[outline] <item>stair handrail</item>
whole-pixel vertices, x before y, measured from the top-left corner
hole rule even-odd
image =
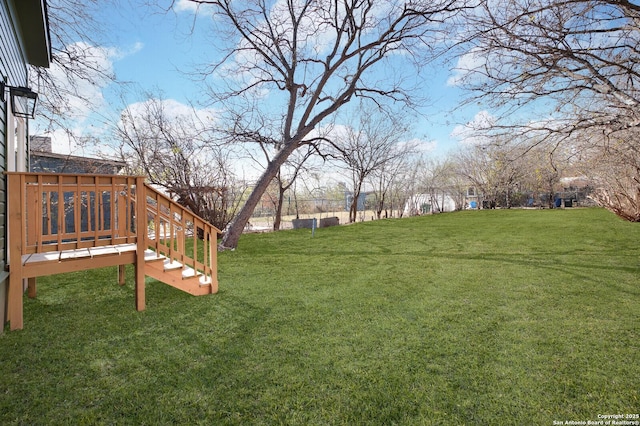
[[[145,246],[156,252],[157,256],[166,256],[170,262],[177,262],[196,271],[204,276],[203,282],[217,286],[217,239],[221,232],[218,228],[145,182],[145,191],[147,218],[147,225],[145,235]],[[186,241],[190,236],[193,242],[188,253]]]

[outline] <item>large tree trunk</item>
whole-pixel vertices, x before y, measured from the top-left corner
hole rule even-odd
[[[548,192],[549,190],[548,200],[547,205],[548,203],[548,208],[551,209],[555,207],[555,203],[554,196],[555,192],[554,191],[554,184],[552,179],[549,179],[547,183],[548,183]]]
[[[358,207],[358,203],[360,196],[362,186],[362,182],[359,182],[354,189],[354,194],[352,202],[350,207],[349,222],[352,223],[356,222],[357,216]]]
[[[278,231],[280,229],[282,218],[282,212],[284,200],[285,188],[283,187],[281,182],[279,182],[279,192],[277,204],[275,211],[275,214],[273,228],[274,231]]]
[[[257,205],[271,182],[276,176],[281,167],[294,150],[298,148],[298,143],[291,141],[283,147],[273,159],[269,163],[267,167],[259,179],[244,205],[229,225],[219,246],[219,250],[231,250],[236,248],[245,227],[252,215]]]
[[[358,197],[354,193],[354,197],[350,206],[349,217],[349,223],[353,223],[356,221],[357,213],[357,207]]]

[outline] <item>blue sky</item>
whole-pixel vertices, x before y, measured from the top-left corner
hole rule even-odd
[[[109,36],[104,41],[102,46],[96,46],[96,60],[104,67],[113,71],[119,81],[128,82],[125,104],[141,101],[143,91],[162,92],[164,98],[186,105],[192,103],[197,106],[201,100],[202,85],[187,74],[199,64],[211,59],[216,50],[211,47],[211,32],[208,17],[196,18],[190,10],[174,10],[163,14],[159,9],[135,4],[141,1],[121,1],[121,8],[106,7],[97,17],[108,29]],[[459,145],[459,140],[451,135],[460,133],[459,125],[471,121],[482,108],[464,110],[453,114],[449,113],[461,99],[459,90],[446,83],[453,75],[445,66],[428,76],[429,86],[423,88],[431,100],[431,105],[425,107],[422,111],[426,118],[419,119],[414,128],[413,138],[423,141],[425,151],[430,151],[432,156],[442,156]],[[103,116],[115,117],[124,106],[118,85],[106,84],[89,88]],[[104,120],[94,114],[83,114],[87,107],[79,105],[73,124],[76,133],[81,136],[99,136],[107,145],[109,141],[108,133],[102,124]],[[97,151],[108,151],[105,146],[80,148],[70,142],[59,132],[53,132],[54,151],[90,155]],[[36,132],[42,132],[42,128],[36,127]]]

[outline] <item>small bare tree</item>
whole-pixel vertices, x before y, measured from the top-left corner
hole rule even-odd
[[[462,149],[454,156],[458,175],[462,176],[480,191],[485,202],[492,206],[500,204],[503,208],[511,208],[513,203],[513,194],[520,186],[522,181],[524,166],[528,160],[524,157],[525,152],[518,145],[503,143],[494,143],[482,145],[472,145]]]
[[[95,88],[103,86],[116,80],[113,70],[105,63],[108,55],[108,50],[101,47],[108,34],[98,17],[99,7],[109,6],[116,7],[119,0],[48,0],[47,5],[52,55],[52,62],[50,68],[31,67],[30,72],[31,85],[39,91],[38,114],[39,118],[44,120],[46,129],[63,129],[70,137],[74,137],[71,123],[78,113],[84,114],[95,107]],[[82,140],[75,140],[81,145]]]
[[[403,122],[400,114],[391,116],[387,115],[377,108],[367,108],[362,106],[356,111],[350,126],[340,127],[335,131],[342,134],[335,135],[333,156],[338,160],[338,166],[344,169],[348,173],[352,183],[353,197],[350,207],[349,222],[355,222],[357,214],[358,202],[364,183],[373,173],[383,171],[385,166],[390,167],[392,162],[400,161],[414,151],[414,146],[409,143],[401,143],[403,138],[407,133],[407,127]]]
[[[481,206],[485,204],[484,201],[495,203],[496,199],[495,187],[491,180],[491,169],[492,161],[486,152],[486,146],[482,145],[469,145],[461,148],[452,155],[452,160],[456,166],[457,173],[467,179],[469,185],[474,187],[477,192],[479,202]]]
[[[377,219],[381,219],[384,211],[384,218],[394,217],[394,209],[402,209],[407,198],[410,194],[407,193],[414,184],[411,178],[411,174],[415,169],[415,162],[412,162],[407,152],[407,155],[396,157],[385,163],[378,169],[373,171],[370,177],[370,181],[375,199],[375,213]]]
[[[541,202],[546,202],[546,207],[550,208],[554,208],[554,196],[559,186],[560,180],[564,172],[568,167],[569,159],[562,148],[554,144],[544,143],[539,143],[530,149],[527,149],[522,162],[520,162],[523,186],[531,191],[535,198],[541,199]]]
[[[450,162],[445,159],[429,159],[424,163],[419,175],[420,188],[420,192],[424,194],[428,194],[428,199],[431,203],[430,210],[434,212],[439,212],[444,211],[445,203],[445,198],[449,195],[449,183],[448,178],[450,175]],[[422,213],[423,206],[417,204],[425,201],[420,197],[416,197],[413,207],[412,205],[410,214],[418,214]]]
[[[155,97],[151,97],[145,102],[131,105],[122,112],[116,136],[121,142],[121,150],[123,158],[127,159],[133,173],[143,174],[150,183],[160,188],[182,205],[220,229],[224,230],[234,215],[242,198],[244,188],[239,184],[231,170],[229,154],[223,147],[212,143],[214,136],[209,126],[199,119],[195,112],[172,115],[167,111],[166,102]]]

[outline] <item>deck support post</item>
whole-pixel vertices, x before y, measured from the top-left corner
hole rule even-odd
[[[37,282],[35,277],[32,277],[27,279],[27,283],[28,295],[29,298],[36,298],[37,296]]]
[[[145,258],[147,225],[146,220],[147,215],[146,211],[147,197],[143,177],[136,177],[136,226],[137,244],[135,270],[135,301],[137,310],[142,312],[145,308]]]
[[[10,330],[18,330],[23,329],[23,298],[24,290],[22,264],[22,243],[25,238],[23,234],[24,228],[23,218],[24,198],[26,196],[22,190],[18,191],[8,191],[8,219],[9,273],[8,316],[10,323]],[[22,188],[24,178],[20,175],[8,175],[8,188]]]
[[[125,285],[126,279],[126,265],[119,265],[118,268],[118,284],[121,286]]]
[[[10,326],[10,330],[19,330],[23,329],[23,281],[18,274],[12,271],[9,277],[9,289],[8,306]]]

